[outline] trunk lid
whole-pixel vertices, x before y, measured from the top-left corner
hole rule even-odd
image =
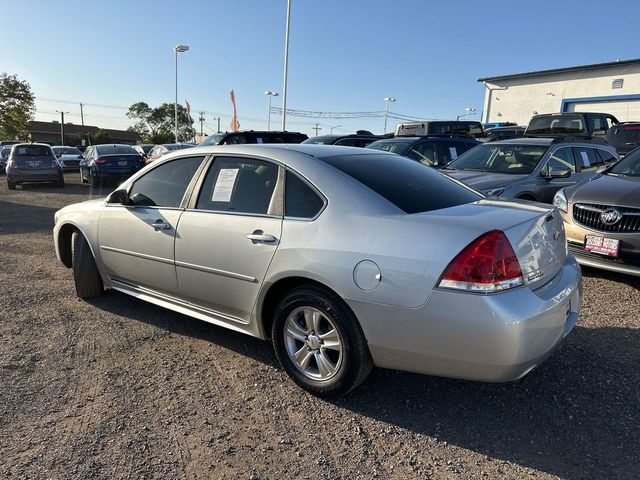
[[[142,157],[135,155],[101,155],[98,160],[105,161],[105,163],[98,162],[100,168],[113,169],[126,169],[135,168],[139,163],[142,159]]]
[[[443,232],[448,230],[448,237],[463,239],[467,242],[460,250],[483,234],[494,229],[504,231],[519,261],[525,284],[535,288],[544,284],[553,278],[561,269],[565,261],[567,252],[564,229],[561,217],[553,206],[516,200],[491,200],[485,199],[478,202],[426,213],[417,216],[428,216],[431,222],[442,225]]]

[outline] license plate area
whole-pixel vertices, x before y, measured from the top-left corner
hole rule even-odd
[[[617,257],[619,248],[619,240],[595,235],[586,235],[585,238],[584,249],[592,253],[613,257]]]
[[[128,162],[126,161],[118,161],[118,165],[121,166],[127,166],[128,164]]]
[[[32,168],[36,168],[41,166],[41,162],[39,161],[26,161],[27,165]]]

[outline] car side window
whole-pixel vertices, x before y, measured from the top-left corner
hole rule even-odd
[[[174,208],[179,207],[187,188],[205,156],[180,158],[164,163],[151,170],[134,182],[128,194],[132,205]]]
[[[287,171],[285,185],[285,216],[300,218],[314,218],[322,208],[324,204],[322,199],[313,189],[294,173]]]
[[[344,138],[346,139],[342,139],[335,142],[335,145],[348,146],[356,146],[357,140],[358,139],[352,138]]]
[[[254,214],[267,214],[278,178],[278,166],[266,161],[246,158],[226,157],[218,157],[214,161],[206,176],[196,205],[196,209]]]
[[[584,147],[575,147],[574,151],[576,158],[580,165],[582,171],[594,171],[605,164],[592,148]]]
[[[597,149],[597,152],[602,160],[606,165],[610,165],[611,163],[615,163],[617,160],[616,156],[610,152],[606,150],[601,149]]]
[[[417,161],[425,165],[432,166],[437,164],[437,158],[436,147],[435,143],[431,142],[424,142],[413,145],[407,155],[407,157]]]
[[[549,175],[552,170],[559,171],[563,171],[570,170],[573,174],[576,170],[575,162],[572,150],[569,146],[568,147],[560,148],[554,151],[543,170],[543,174]]]

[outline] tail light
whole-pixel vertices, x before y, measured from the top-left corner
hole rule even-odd
[[[94,163],[97,164],[101,165],[105,164],[110,163],[110,159],[106,158],[100,158],[100,157],[96,159],[95,158]]]
[[[136,157],[136,162],[142,165],[144,165],[146,163],[146,159],[142,156],[138,156],[140,157]]]
[[[510,289],[524,284],[523,275],[516,255],[504,232],[497,230],[493,230],[479,237],[461,251],[450,263],[445,270],[440,280],[438,287],[482,293],[493,293]]]

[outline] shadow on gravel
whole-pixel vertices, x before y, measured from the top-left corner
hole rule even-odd
[[[18,186],[16,192],[20,189],[26,192],[29,191],[40,192],[50,194],[81,195],[87,195],[87,200],[104,197],[116,189],[117,185],[108,183],[96,187],[92,187],[88,184],[83,184],[79,182],[79,175],[78,178],[78,183],[70,183],[69,178],[63,188],[56,187],[51,184],[42,183],[26,184]]]
[[[624,283],[630,286],[640,290],[640,277],[632,276],[586,266],[581,267],[584,276],[594,278],[600,278],[616,282]]]
[[[638,453],[638,436],[640,432],[640,331],[636,329],[618,328],[589,329],[576,327],[563,346],[539,368],[520,382],[504,384],[485,384],[381,370],[375,370],[366,383],[347,397],[337,400],[335,404],[362,415],[407,429],[412,432],[436,437],[451,444],[484,454],[490,457],[533,468],[564,478],[640,478],[640,457]]]
[[[640,331],[636,329],[614,328],[591,329],[576,327],[559,350],[538,369],[517,383],[487,384],[425,376],[376,368],[364,384],[347,396],[330,402],[336,406],[377,421],[400,427],[416,434],[429,436],[501,460],[533,468],[564,478],[639,478],[638,436],[640,432],[640,346]],[[134,299],[118,292],[111,292],[104,297],[90,301],[98,308],[179,334],[211,342],[270,366],[276,366],[277,362],[268,343],[169,311]]]
[[[54,214],[58,208],[53,208],[0,201],[0,235],[22,234],[41,231],[52,230],[54,225]]]

